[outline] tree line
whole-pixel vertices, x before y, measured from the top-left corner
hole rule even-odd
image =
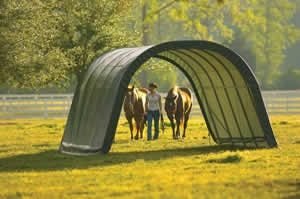
[[[175,0],[96,0],[80,1],[66,0],[62,1],[56,0],[0,0],[0,86],[4,89],[15,88],[39,89],[43,87],[61,89],[73,87],[78,82],[92,61],[104,52],[121,47],[129,47],[153,44],[171,40],[186,39],[197,39],[215,41],[228,46],[243,56],[253,69],[263,89],[282,88],[300,88],[300,74],[298,66],[284,66],[287,50],[300,41],[300,29],[293,22],[295,15],[299,12],[300,0]],[[182,74],[167,63],[153,59],[138,71],[133,80],[136,84],[144,85],[149,81],[160,81],[164,88],[176,83],[188,84]],[[161,78],[155,79],[159,73]]]

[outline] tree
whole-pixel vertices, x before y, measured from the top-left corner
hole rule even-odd
[[[226,4],[220,4],[210,0],[200,0],[194,1],[181,2],[177,5],[170,9],[168,14],[173,21],[181,23],[186,36],[195,39],[210,40],[214,40],[225,41],[232,40],[233,35],[233,31],[226,23]]]
[[[235,30],[233,40],[229,42],[224,42],[224,44],[228,46],[233,50],[236,52],[245,59],[245,60],[249,65],[253,71],[255,71],[256,63],[255,53],[252,49],[251,43],[245,38],[239,30]]]
[[[284,0],[233,0],[229,1],[217,0],[196,0],[192,1],[184,0],[98,0],[80,1],[68,0],[64,1],[54,0],[0,0],[0,84],[6,83],[10,85],[28,87],[37,87],[51,84],[60,85],[65,82],[69,82],[70,76],[75,75],[79,80],[86,69],[97,56],[110,49],[125,46],[134,46],[138,43],[146,45],[152,43],[156,43],[168,40],[183,39],[199,39],[212,40],[234,46],[242,43],[247,45],[247,49],[241,49],[254,55],[256,60],[255,72],[264,88],[272,87],[276,78],[278,78],[282,69],[281,67],[286,49],[300,38],[299,30],[290,21],[295,12],[296,4],[300,1]],[[144,86],[148,83],[146,74],[142,78]]]
[[[0,73],[0,83],[3,82],[4,82],[9,78],[5,70],[5,66],[9,65],[10,63],[9,57],[8,55],[8,51],[13,47],[13,43],[9,40],[7,34],[8,30],[10,27],[10,22],[16,20],[16,16],[11,14],[7,12],[7,8],[6,4],[9,2],[5,0],[0,0]]]
[[[151,82],[155,82],[159,84],[159,90],[162,91],[168,91],[168,89],[175,85],[177,80],[177,74],[175,67],[171,64],[165,61],[156,58],[152,58],[149,60],[141,66],[140,70],[138,70],[131,80],[131,84],[133,84],[141,87],[145,87],[144,82],[139,80],[141,80],[144,76],[143,76],[146,72],[147,76],[147,83]]]
[[[216,9],[216,5],[224,3],[224,0],[214,0],[214,2],[208,2],[208,0],[191,1],[183,0],[164,0],[166,1],[158,0],[142,0],[137,8],[141,10],[141,26],[140,24],[141,29],[142,39],[141,41],[142,45],[148,45],[152,43],[159,42],[172,39],[169,34],[163,34],[160,27],[164,26],[164,28],[167,24],[163,24],[161,16],[165,19],[170,17],[176,19],[174,15],[178,14],[175,12],[181,12],[187,8],[197,7],[200,3],[197,2],[205,2],[209,5],[214,4],[212,9]],[[140,74],[140,80],[142,85],[146,86],[149,79],[147,74],[151,72],[146,68],[142,68]],[[179,27],[176,23],[175,19],[169,22],[173,23],[172,24],[170,29],[174,31],[174,26]],[[191,31],[192,27],[185,27],[192,35],[196,33],[194,32]],[[185,21],[179,20],[181,24],[185,24]],[[151,70],[157,70],[153,66]],[[174,75],[177,73],[173,70]],[[177,30],[175,34],[178,34]],[[198,30],[196,32],[198,35]],[[173,32],[171,35],[175,33]]]
[[[10,20],[5,32],[9,41],[12,42],[14,47],[7,52],[9,59],[11,63],[2,66],[0,72],[6,78],[2,78],[0,83],[8,82],[12,85],[20,87],[39,87],[51,84],[58,84],[60,85],[68,80],[72,74],[76,75],[77,79],[80,80],[82,75],[90,64],[97,56],[110,49],[122,46],[128,43],[134,44],[134,35],[126,34],[125,27],[127,25],[122,24],[125,20],[124,15],[130,4],[130,0],[99,0],[79,1],[67,0],[63,1],[55,0],[50,0],[46,1],[38,0],[29,1],[23,0],[15,0],[11,1],[5,1],[6,16]],[[9,16],[17,15],[17,19],[12,21]]]
[[[251,43],[252,50],[255,54],[256,60],[256,68],[255,72],[263,88],[271,88],[274,83],[279,76],[281,69],[280,67],[285,57],[285,52],[287,48],[300,39],[300,31],[291,22],[292,17],[295,13],[295,2],[288,0],[245,0],[243,5],[239,0],[236,0],[231,9],[232,23],[239,29],[246,40]]]
[[[300,70],[291,67],[284,71],[283,73],[277,81],[277,87],[280,89],[300,89]]]
[[[287,48],[300,39],[300,34],[299,29],[290,22],[295,12],[297,2],[290,0],[241,0],[223,1],[221,5],[212,0],[197,0],[193,1],[175,0],[169,2],[169,7],[162,6],[165,14],[162,19],[171,21],[172,25],[161,33],[161,40],[172,39],[203,39],[216,41],[230,45],[232,41],[237,41],[235,37],[241,37],[244,41],[243,43],[250,47],[251,52],[254,56],[256,60],[255,72],[263,88],[270,88],[274,83],[280,74],[282,64],[285,57],[285,52]],[[151,20],[157,20],[153,16]],[[159,24],[164,24],[161,20]]]

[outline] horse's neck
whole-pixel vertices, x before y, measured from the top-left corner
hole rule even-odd
[[[144,97],[145,99],[147,92],[146,90],[140,90],[138,89],[135,91],[136,101],[143,100]]]

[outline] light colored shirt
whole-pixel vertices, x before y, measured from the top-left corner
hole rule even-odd
[[[156,92],[152,94],[150,93],[148,93],[146,97],[147,98],[146,101],[148,104],[147,103],[148,107],[148,110],[151,111],[155,111],[160,110],[160,108],[161,96]]]

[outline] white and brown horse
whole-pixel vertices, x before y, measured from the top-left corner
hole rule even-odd
[[[183,132],[182,136],[184,139],[185,135],[187,126],[190,114],[192,107],[192,95],[190,89],[186,88],[180,88],[176,86],[172,88],[171,88],[167,94],[165,102],[165,110],[169,119],[170,120],[174,139],[178,139],[180,136],[180,128],[183,124]],[[175,120],[176,122],[176,133],[175,130]]]
[[[140,133],[140,138],[143,138],[143,133],[145,122],[145,110],[146,96],[149,91],[147,89],[143,88],[135,88],[133,85],[132,87],[128,87],[125,97],[124,102],[124,108],[125,116],[129,124],[131,136],[131,139],[136,138],[134,139],[139,139],[139,135]],[[136,134],[133,138],[133,119],[134,119],[136,126]]]

